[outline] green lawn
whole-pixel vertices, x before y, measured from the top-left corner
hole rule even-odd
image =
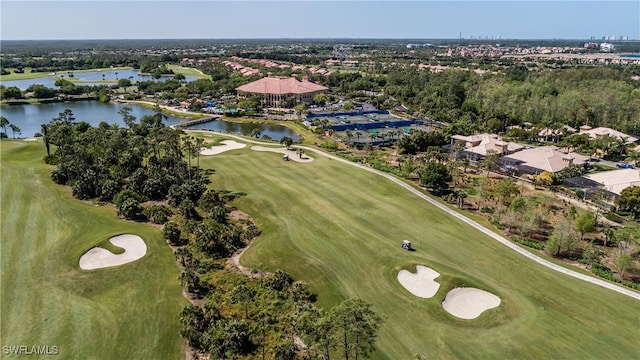
[[[9,68],[5,69],[12,73],[5,75],[0,75],[0,81],[24,80],[29,79],[33,79],[50,76],[51,72],[31,72],[31,68],[25,68],[23,73],[14,73],[15,68]]]
[[[197,69],[188,67],[184,67],[179,65],[173,64],[169,64],[168,63],[167,68],[174,71],[175,74],[180,73],[186,76],[192,76],[200,78],[205,78],[210,80],[212,76],[204,74],[200,71]]]
[[[15,68],[7,68],[7,70],[11,71],[11,74],[5,75],[0,75],[0,81],[4,81],[23,80],[40,78],[50,76],[52,72],[51,71],[45,72],[31,72],[31,68],[25,68],[23,73],[14,73]],[[85,69],[83,70],[68,70],[74,73],[93,72],[99,69]],[[120,70],[133,69],[130,67],[114,67],[109,70]],[[60,73],[64,73],[66,71],[59,71]],[[65,79],[70,80],[69,77]],[[91,82],[94,83],[94,81]]]
[[[325,307],[337,304],[344,298],[358,296],[371,303],[383,319],[374,359],[409,359],[417,353],[436,359],[486,358],[491,359],[529,358],[534,359],[631,359],[640,357],[640,301],[557,273],[534,263],[470,227],[450,217],[396,185],[376,175],[329,159],[316,157],[316,161],[306,164],[282,161],[279,154],[257,152],[246,148],[212,156],[201,156],[202,165],[217,170],[212,177],[213,187],[246,192],[247,196],[233,202],[237,207],[250,214],[263,233],[241,259],[242,265],[270,270],[283,268],[297,279],[306,281],[319,296],[318,305]],[[443,310],[440,304],[448,290],[457,286],[474,286],[494,293],[502,299],[501,305],[473,320],[456,319]],[[424,264],[439,272],[440,290],[433,299],[419,299],[410,294],[395,279],[401,268],[413,268],[413,264]],[[417,251],[408,253],[399,247],[403,239],[410,239]]]
[[[147,225],[117,219],[114,208],[74,200],[67,188],[55,185],[49,179],[50,167],[43,164],[44,146],[41,142],[2,141],[0,145],[1,165],[1,218],[0,267],[1,271],[0,342],[2,346],[23,345],[58,346],[60,359],[184,359],[183,342],[179,334],[178,314],[186,301],[181,295],[181,289],[177,279],[179,272],[170,250],[162,238],[159,230]],[[139,234],[147,243],[148,253],[142,259],[119,267],[87,271],[80,270],[78,264],[79,257],[90,248],[119,233]],[[36,355],[23,357],[36,359]]]

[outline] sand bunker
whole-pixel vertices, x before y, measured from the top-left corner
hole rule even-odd
[[[447,293],[446,297],[442,305],[445,310],[454,316],[464,319],[473,319],[478,317],[482,312],[499,306],[501,301],[499,297],[483,290],[472,288],[455,288]]]
[[[216,145],[209,148],[202,148],[200,152],[203,155],[214,155],[222,153],[231,150],[239,149],[243,148],[247,145],[243,143],[239,143],[234,140],[225,140],[220,143],[224,145]]]
[[[402,285],[415,296],[423,298],[431,298],[436,294],[440,286],[434,279],[441,275],[432,269],[418,264],[416,267],[417,272],[414,274],[406,270],[402,270],[398,273],[397,278],[401,285]]]
[[[270,147],[258,146],[254,146],[250,149],[257,151],[263,151],[279,153],[289,155],[289,160],[300,162],[310,162],[314,160],[314,159],[305,154],[300,155],[296,154],[296,149],[287,149],[283,147],[281,148]]]
[[[138,235],[125,234],[113,237],[109,241],[114,245],[123,248],[125,251],[121,254],[115,254],[101,247],[96,247],[91,249],[82,256],[79,261],[79,265],[81,269],[88,270],[122,265],[139,259],[146,254],[147,248],[143,240]]]

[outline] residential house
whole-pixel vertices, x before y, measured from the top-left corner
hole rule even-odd
[[[631,144],[636,142],[639,140],[638,138],[615,130],[610,128],[604,127],[591,128],[587,125],[580,126],[580,134],[587,133],[591,139],[596,139],[601,138],[607,136],[611,136],[619,139],[625,141],[626,144]]]
[[[539,141],[557,141],[561,140],[564,135],[577,132],[577,130],[565,124],[562,128],[558,129],[554,129],[546,127],[541,129],[538,133],[538,137]]]
[[[569,153],[561,152],[557,146],[543,146],[523,150],[506,156],[501,159],[502,165],[513,170],[517,173],[524,174],[538,174],[545,171],[553,173],[558,172],[571,165],[583,165],[589,161],[589,157],[575,153]]]
[[[505,142],[498,134],[489,134],[485,133],[466,136],[462,135],[455,135],[451,137],[451,141],[452,151],[456,152],[460,146],[462,149],[461,153],[456,154],[456,157],[461,158],[466,158],[473,162],[478,161],[488,155],[493,154],[501,156],[507,155],[522,150],[526,146],[512,142]]]
[[[616,170],[607,171],[586,175],[584,177],[601,185],[605,191],[611,194],[613,198],[617,198],[625,188],[633,186],[640,186],[640,169],[622,169]]]
[[[598,195],[598,199],[614,203],[624,189],[633,186],[640,186],[640,169],[621,169],[601,172],[567,179],[564,180],[564,185],[574,190],[582,190],[587,198],[592,198]]]

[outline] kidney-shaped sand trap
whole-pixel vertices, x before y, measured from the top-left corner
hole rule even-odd
[[[216,145],[209,148],[202,148],[200,152],[203,155],[214,155],[219,154],[223,152],[231,150],[245,148],[246,144],[237,142],[233,140],[225,140],[220,143],[224,145]]]
[[[446,297],[442,305],[445,310],[454,316],[464,319],[473,319],[478,317],[484,311],[497,307],[501,302],[500,298],[495,295],[483,290],[475,288],[455,288],[447,293]]]
[[[397,278],[401,285],[414,295],[423,298],[431,298],[436,294],[440,286],[434,279],[441,275],[432,269],[418,264],[416,267],[417,272],[414,274],[406,270],[402,270],[398,273]]]
[[[80,268],[86,270],[117,266],[132,262],[143,257],[146,253],[147,249],[145,242],[139,236],[130,234],[124,234],[110,238],[110,242],[114,245],[124,249],[123,254],[115,254],[103,248],[97,247],[91,249],[81,256],[79,263]]]

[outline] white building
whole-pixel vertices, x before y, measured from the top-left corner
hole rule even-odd
[[[600,50],[604,52],[613,52],[615,48],[614,44],[608,43],[601,43],[600,46]]]

